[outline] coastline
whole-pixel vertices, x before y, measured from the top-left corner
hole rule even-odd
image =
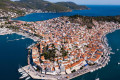
[[[21,31],[17,32],[16,32],[7,28],[0,28],[0,35],[1,35],[14,34],[14,33],[18,35],[21,35],[27,38],[29,38],[36,42],[40,40],[39,38],[35,36],[31,36],[27,33],[19,32]]]
[[[112,53],[111,54],[111,49],[108,44],[107,40],[106,35],[120,29],[119,27],[114,28],[116,29],[109,30],[111,31],[106,33],[101,37],[101,41],[104,46],[105,50],[104,51],[104,55],[103,56],[105,57],[100,59],[101,63],[102,64],[95,65],[90,67],[90,69],[85,68],[85,70],[83,67],[83,70],[79,70],[75,72],[68,75],[63,75],[66,76],[71,76],[71,77],[67,79],[66,77],[62,78],[62,77],[58,80],[68,80],[73,79],[77,77],[85,74],[91,72],[95,71],[104,67],[107,65],[108,65],[108,63],[110,60],[110,56]],[[42,78],[44,77],[40,77],[36,78],[35,75],[31,74],[31,77],[35,79],[46,79],[44,78],[48,79],[48,78],[52,80],[54,80],[52,79],[56,76],[52,76],[50,77],[51,76],[46,77]],[[28,73],[30,73],[29,70],[25,69],[24,70]],[[30,65],[27,65],[32,68],[30,69],[35,69]],[[36,73],[40,75],[37,71]],[[25,68],[24,66],[23,68]],[[78,73],[79,71],[79,75]]]
[[[96,66],[91,66],[89,70],[87,68],[84,72],[84,68],[82,71],[79,70],[74,73],[70,74],[71,77],[67,79],[72,79],[81,75],[85,74],[89,72],[92,72],[96,70],[101,69],[101,68],[106,66],[110,60],[110,56],[109,55],[111,54],[110,50],[111,50],[108,45],[107,38],[106,40],[106,35],[115,31],[119,29],[120,29],[119,27],[115,27],[114,25],[113,29],[112,29],[108,32],[103,34],[105,35],[102,35],[101,40],[102,44],[103,44],[105,49],[104,52],[104,57],[106,58],[101,59],[101,63],[102,63],[104,64],[94,65]],[[5,29],[5,33],[3,29],[4,34],[1,35],[10,34],[11,34],[15,33],[19,35],[22,35],[26,37],[35,40],[33,41],[37,41],[40,39],[35,39],[39,37],[33,38],[35,37],[31,36],[27,33],[23,33],[22,31],[20,32],[21,31],[17,32],[13,32],[11,29],[10,32],[8,28],[6,29],[7,28],[3,28]],[[63,79],[67,80],[65,77],[63,78],[61,76],[60,80],[65,80]],[[35,78],[35,79],[39,79],[42,77],[37,77],[39,78]],[[50,79],[50,76],[46,77]],[[78,73],[78,72],[83,72],[79,74]],[[26,71],[27,73],[27,68]]]
[[[81,74],[79,74],[71,78],[67,79],[69,80],[70,79],[70,80],[85,74],[91,72],[95,71],[104,67],[107,65],[108,65],[108,63],[110,60],[110,55],[112,54],[111,49],[111,47],[109,47],[106,36],[107,35],[110,33],[111,33],[117,30],[120,30],[120,28],[115,28],[117,29],[114,29],[110,32],[105,33],[102,37],[101,39],[102,43],[104,46],[106,50],[103,52],[107,54],[103,54],[106,56],[103,56],[107,58],[104,59],[104,63],[103,61],[104,64],[90,70],[87,70],[85,71]],[[77,72],[78,72],[78,71],[77,70]],[[61,78],[61,80],[62,80],[62,79]]]

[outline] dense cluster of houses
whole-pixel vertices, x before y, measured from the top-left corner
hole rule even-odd
[[[60,18],[56,18],[44,21],[30,22],[19,22],[14,24],[18,26],[19,26],[21,30],[34,34],[39,35],[41,38],[40,42],[35,45],[32,49],[32,55],[33,63],[40,68],[41,72],[47,74],[55,75],[56,74],[69,74],[73,72],[74,71],[76,71],[87,65],[92,64],[99,63],[99,61],[104,53],[104,47],[101,41],[102,36],[106,33],[111,31],[114,26],[118,26],[120,25],[113,23],[115,22],[104,22],[101,24],[96,23],[98,22],[94,22],[94,25],[96,26],[92,26],[92,29],[88,29],[87,26],[82,26],[78,24],[70,22],[68,17],[58,17]],[[48,50],[54,48],[50,45],[53,44],[57,50],[56,51],[56,56],[54,59],[54,61],[48,60],[50,59],[45,59],[45,56],[41,54],[43,54],[43,48],[49,45]],[[61,48],[62,46],[66,52],[67,51],[68,52],[66,56],[62,57],[62,53],[60,52]]]

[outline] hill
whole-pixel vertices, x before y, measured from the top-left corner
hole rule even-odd
[[[70,16],[69,19],[71,23],[77,23],[82,25],[82,26],[86,25],[90,28],[92,28],[92,26],[96,26],[93,24],[96,23],[96,22],[100,24],[100,23],[107,22],[111,22],[120,23],[120,16],[103,16],[93,17],[85,16],[77,15],[73,15],[75,16]]]
[[[59,5],[69,8],[73,10],[82,10],[80,9],[84,10],[82,9],[88,9],[86,6],[78,5],[73,2],[59,2],[55,4]]]
[[[21,7],[33,9],[40,9],[44,11],[48,11],[57,12],[63,12],[70,11],[72,10],[66,7],[55,4],[47,1],[41,0],[19,0],[21,1],[16,1],[17,4],[24,4],[24,6],[21,6]]]

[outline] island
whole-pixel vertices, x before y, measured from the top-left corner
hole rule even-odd
[[[37,41],[36,42],[36,43],[31,45],[27,48],[28,50],[28,54],[27,59],[29,64],[17,70],[20,72],[24,71],[26,73],[31,77],[34,79],[40,79],[61,80],[68,80],[84,74],[90,72],[92,72],[101,68],[108,64],[110,57],[111,51],[110,53],[111,48],[108,47],[107,41],[105,36],[109,33],[114,31],[118,29],[120,29],[119,19],[120,17],[119,16],[109,17],[91,17],[75,15],[76,16],[71,16],[69,17],[65,16],[47,20],[43,21],[32,22],[18,21],[11,20],[4,22],[6,23],[1,23],[1,29],[2,29],[6,30],[4,32],[8,33],[10,29],[11,30],[17,33],[22,33],[22,35],[26,34],[30,37]],[[21,76],[20,79],[25,77],[26,76]]]
[[[21,74],[23,72],[25,73],[34,79],[65,80],[69,80],[79,76],[87,73],[92,72],[106,66],[110,60],[110,56],[108,55],[113,54],[109,51],[112,49],[108,46],[107,42],[106,35],[118,29],[120,29],[120,16],[116,16],[96,17],[90,17],[77,15],[73,16],[65,16],[51,19],[43,21],[30,22],[11,20],[11,18],[20,16],[31,13],[38,12],[60,12],[68,11],[72,9],[77,9],[77,10],[81,9],[80,6],[78,6],[73,3],[69,2],[67,3],[61,2],[54,4],[41,0],[43,2],[51,5],[52,7],[49,9],[45,7],[44,10],[37,8],[29,8],[25,7],[28,6],[32,3],[28,3],[30,4],[26,6],[27,0],[23,0],[16,2],[12,2],[8,0],[2,0],[3,4],[1,5],[0,12],[1,12],[0,17],[0,35],[10,34],[15,33],[26,36],[27,37],[33,39],[36,43],[33,44],[28,47],[28,56],[26,56],[28,64],[28,65],[19,68],[18,70]],[[24,7],[20,7],[23,6],[23,5],[19,5],[17,8],[16,5],[21,3],[25,4]],[[12,4],[9,9],[7,8],[4,9],[4,6],[8,6]],[[53,8],[57,6],[61,9],[59,11],[55,11],[59,9]],[[24,75],[19,78],[21,79],[27,76],[25,75]],[[71,7],[69,6],[74,5],[69,9],[65,7]],[[61,11],[62,6],[64,6],[64,10],[62,9]],[[86,9],[83,5],[82,9]],[[6,2],[10,4],[6,5]],[[33,2],[36,3],[36,1]]]

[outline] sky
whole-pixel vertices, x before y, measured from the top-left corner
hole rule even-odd
[[[66,1],[70,1],[74,2],[78,4],[85,5],[120,5],[120,0],[46,0],[48,1],[55,2]]]

